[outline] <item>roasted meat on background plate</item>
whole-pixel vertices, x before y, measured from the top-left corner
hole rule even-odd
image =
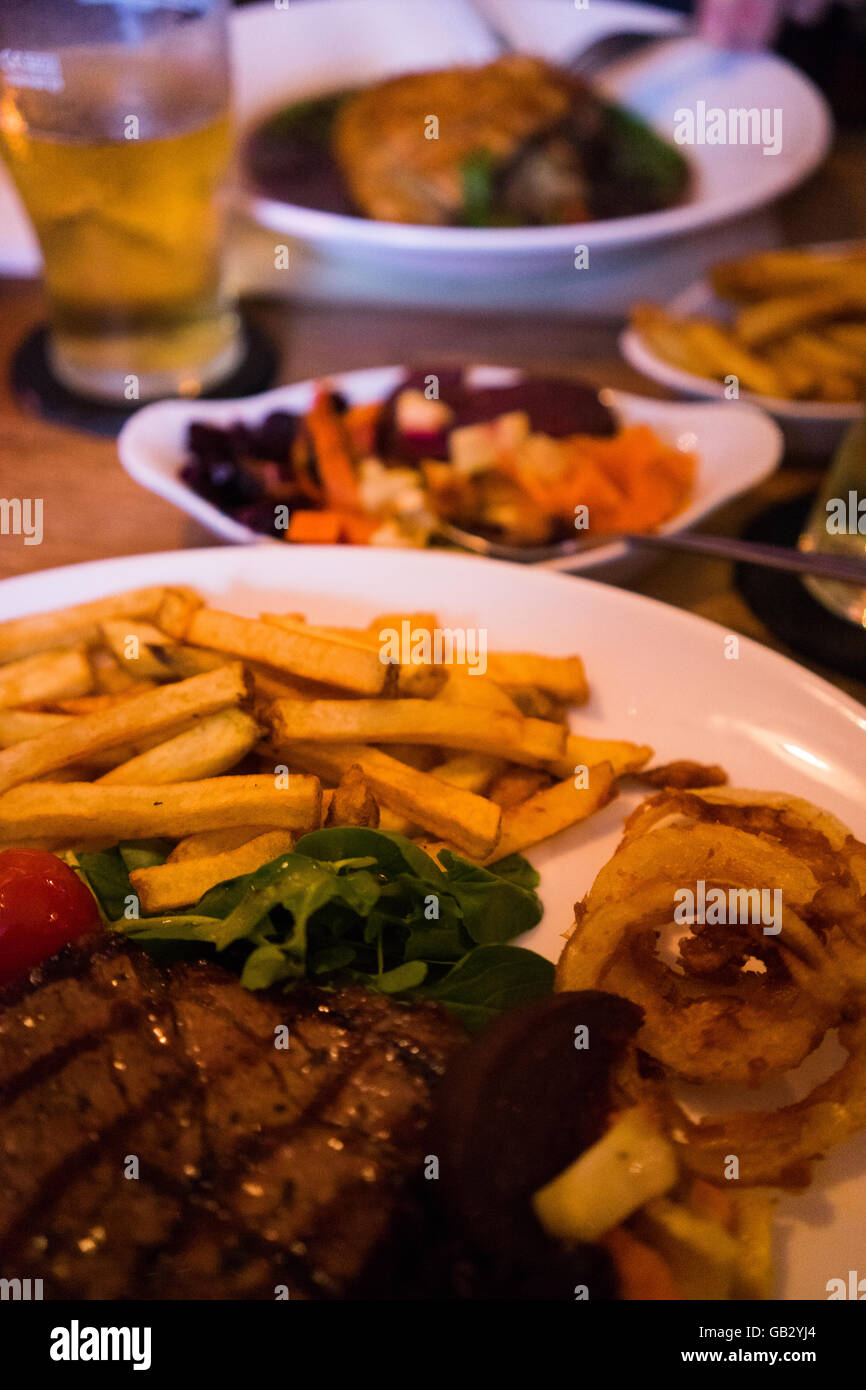
[[[43,1278],[45,1299],[304,1299],[391,1295],[403,1241],[410,1240],[418,1214],[413,1190],[422,1172],[431,1090],[465,1037],[460,1026],[432,1004],[407,1005],[351,987],[331,993],[302,987],[287,995],[251,993],[220,968],[204,964],[161,966],[121,936],[107,936],[69,948],[0,995],[0,1275]],[[276,1047],[282,1025],[288,1028],[289,1048]]]
[[[453,68],[431,72],[412,73],[381,82],[350,97],[340,109],[335,126],[335,151],[356,203],[370,217],[396,222],[442,224],[460,221],[465,199],[463,167],[482,150],[501,169],[531,140],[565,119],[575,98],[576,86],[567,76],[537,58],[513,54],[477,69]],[[434,113],[439,126],[433,138],[424,135],[429,113]],[[578,179],[570,192],[578,201],[582,197]]]
[[[682,196],[688,184],[688,167],[680,152],[659,137],[637,117],[610,102],[566,70],[527,54],[509,54],[485,65],[410,73],[382,81],[346,96],[337,106],[332,135],[334,155],[355,206],[369,218],[408,224],[491,226],[556,225],[644,213],[670,206]],[[266,132],[250,161],[260,180],[268,164],[268,150],[280,145]],[[300,180],[292,200],[307,201]]]

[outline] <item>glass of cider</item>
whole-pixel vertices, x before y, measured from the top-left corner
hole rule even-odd
[[[0,7],[0,145],[37,234],[43,254],[50,313],[49,355],[60,382],[81,395],[116,403],[172,395],[196,396],[232,373],[242,354],[242,334],[237,314],[222,290],[223,188],[231,156],[227,0],[2,0]]]

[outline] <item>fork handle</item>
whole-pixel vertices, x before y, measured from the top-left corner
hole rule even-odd
[[[832,555],[820,552],[806,552],[791,548],[718,536],[683,533],[664,535],[629,533],[622,537],[630,544],[647,548],[681,550],[742,563],[751,564],[858,585],[866,588],[866,558]]]

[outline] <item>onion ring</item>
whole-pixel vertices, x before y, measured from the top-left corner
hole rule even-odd
[[[669,1102],[672,1139],[682,1145],[681,1158],[685,1167],[715,1183],[723,1183],[725,1165],[731,1154],[737,1157],[741,1184],[768,1184],[796,1188],[806,1187],[811,1176],[811,1164],[833,1147],[852,1137],[866,1124],[866,1017],[839,1028],[839,1040],[850,1055],[840,1069],[798,1102],[774,1111],[731,1112],[721,1120],[692,1122],[673,1101]]]
[[[636,1043],[672,1075],[686,1080],[757,1085],[798,1065],[820,1043],[827,1029],[858,1016],[866,1000],[866,850],[836,818],[800,799],[716,787],[695,793],[669,789],[641,804],[626,822],[623,841],[576,910],[576,925],[558,966],[558,989],[605,988],[641,1005],[646,1016]],[[766,935],[753,921],[710,930],[704,921],[692,925],[673,969],[657,955],[656,944],[663,928],[672,923],[676,891],[702,880],[707,888],[781,890],[781,932]]]

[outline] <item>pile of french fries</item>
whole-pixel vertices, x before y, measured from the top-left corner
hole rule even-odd
[[[437,629],[435,614],[382,614],[364,629],[314,626],[297,614],[263,614],[256,620],[208,608],[193,590],[152,586],[50,613],[0,623],[0,845],[80,851],[153,836],[177,841],[165,864],[134,870],[132,880],[144,913],[157,914],[193,904],[213,885],[254,870],[287,851],[301,834],[324,825],[375,825],[413,838],[435,855],[445,846],[485,864],[523,850],[590,815],[610,799],[616,778],[642,768],[652,749],[626,741],[593,738],[570,731],[567,708],[588,697],[581,658],[490,652],[484,675],[459,664],[396,664],[383,659],[379,634],[408,620],[417,634]]]
[[[731,326],[716,318],[679,318],[652,304],[637,305],[632,313],[632,323],[654,353],[683,370],[722,381],[736,375],[743,390],[777,398],[839,403],[859,401],[866,391],[866,244],[859,248],[834,255],[799,249],[767,251],[716,266],[710,277],[717,296],[731,305]]]

